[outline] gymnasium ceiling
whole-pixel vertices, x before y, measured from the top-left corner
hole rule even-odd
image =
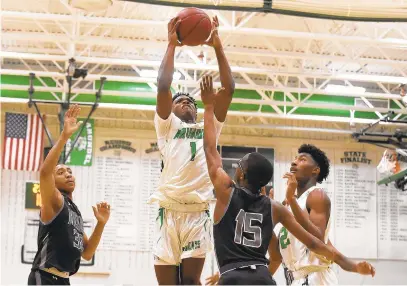
[[[281,136],[322,139],[349,138],[352,131],[383,116],[391,109],[399,120],[407,113],[395,88],[399,83],[407,81],[407,23],[375,23],[316,19],[254,12],[206,11],[211,16],[218,16],[221,26],[219,30],[236,83],[236,91],[228,118],[226,132],[232,134],[271,136]],[[28,72],[36,73],[34,98],[59,102],[67,96],[67,86],[63,80],[68,58],[74,57],[80,66],[89,70],[85,80],[75,81],[72,91],[72,102],[92,102],[101,77],[107,77],[99,110],[100,121],[108,114],[121,120],[133,121],[148,125],[146,129],[153,128],[151,120],[155,104],[156,74],[166,48],[167,32],[166,23],[182,8],[116,1],[104,12],[87,13],[71,7],[66,0],[1,0],[2,33],[1,38],[1,80],[2,102],[18,103],[27,102]],[[197,81],[205,74],[211,73],[219,86],[216,58],[211,47],[181,47],[176,54],[176,72],[180,79],[174,80],[173,89],[187,91],[199,98]]]

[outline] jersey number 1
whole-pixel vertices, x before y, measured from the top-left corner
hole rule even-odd
[[[242,244],[246,246],[257,248],[261,246],[262,241],[262,237],[261,230],[260,226],[253,226],[252,223],[254,221],[258,221],[262,224],[263,215],[259,213],[247,213],[241,208],[238,214],[235,219],[236,223],[234,242],[238,244]],[[249,239],[243,236],[243,232],[245,233],[249,233],[253,234],[253,239]]]
[[[196,142],[190,142],[191,152],[191,157],[190,161],[194,161],[196,154]]]

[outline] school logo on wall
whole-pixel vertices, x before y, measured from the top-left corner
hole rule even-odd
[[[356,164],[360,163],[370,165],[372,161],[371,159],[366,156],[366,152],[356,151],[345,151],[343,156],[341,159],[340,157],[341,163],[349,163]]]
[[[25,209],[40,209],[41,207],[41,201],[40,186],[39,182],[26,182],[25,194]]]
[[[153,152],[157,152],[159,151],[157,142],[152,142],[154,143],[150,143],[150,148],[146,149],[145,152],[146,153],[148,154]]]
[[[69,156],[66,161],[66,165],[85,166],[92,166],[93,150],[94,119],[89,119],[78,138],[78,139]],[[82,127],[82,125],[77,132],[75,132],[67,142],[66,147],[66,155],[71,150],[72,146],[77,135],[80,131]],[[85,119],[81,119],[81,121],[85,122]]]

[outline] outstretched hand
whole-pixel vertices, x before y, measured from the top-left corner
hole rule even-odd
[[[375,275],[375,268],[369,263],[365,261],[361,262],[359,262],[356,267],[357,273],[364,275],[371,275],[373,278]]]
[[[201,94],[201,98],[204,105],[207,106],[214,105],[216,100],[216,97],[219,92],[217,93],[216,94],[213,88],[213,81],[212,76],[208,75],[207,75],[205,76],[204,76],[200,84]]]
[[[110,205],[106,202],[101,202],[96,205],[96,207],[92,206],[93,211],[96,219],[97,219],[97,221],[103,224],[106,224],[110,216]]]
[[[76,104],[76,105],[71,106],[65,114],[64,121],[63,136],[67,139],[71,137],[79,128],[82,123],[82,121],[77,122],[77,116],[79,115],[81,108]]]

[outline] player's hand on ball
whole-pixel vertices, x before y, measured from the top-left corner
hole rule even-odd
[[[78,116],[81,109],[78,105],[72,105],[65,114],[64,121],[63,135],[66,139],[70,138],[73,133],[77,131],[82,123],[81,121],[77,123],[77,116]]]
[[[219,22],[217,16],[215,16],[212,21],[212,29],[210,38],[204,43],[215,48],[217,48],[221,47],[221,43],[222,45],[218,32]]]
[[[375,275],[375,268],[369,263],[365,261],[361,262],[359,262],[356,266],[357,273],[364,275],[371,275],[373,278]]]
[[[205,285],[217,285],[217,284],[219,280],[219,272],[218,272],[212,276],[208,277],[205,281]]]
[[[213,88],[213,81],[212,76],[208,75],[204,76],[200,84],[201,93],[201,97],[202,101],[205,106],[212,105],[216,104],[215,103],[216,98],[216,94]]]
[[[99,223],[106,224],[109,219],[110,215],[110,205],[106,202],[101,202],[96,205],[96,206],[97,207],[93,206],[92,207],[95,217]]]
[[[286,199],[289,204],[291,201],[291,200],[295,199],[295,194],[298,184],[294,173],[287,173],[282,177],[286,179],[287,179]]]
[[[182,21],[177,18],[179,17],[175,17],[170,20],[168,24],[168,38],[169,44],[173,45],[174,46],[182,46],[182,43],[179,41],[177,33],[177,29],[179,25],[181,22]]]

